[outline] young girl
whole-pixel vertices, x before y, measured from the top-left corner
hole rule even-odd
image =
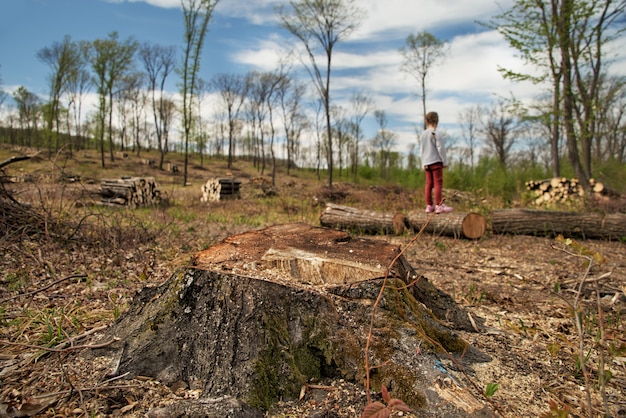
[[[425,194],[426,200],[426,212],[429,213],[435,212],[436,213],[450,212],[454,209],[442,203],[443,168],[447,166],[447,160],[443,141],[435,134],[439,119],[437,112],[428,112],[425,118],[427,128],[423,133],[421,137],[421,157],[425,172],[426,178]],[[433,203],[432,190],[434,186],[435,201]]]

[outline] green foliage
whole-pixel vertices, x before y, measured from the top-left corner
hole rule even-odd
[[[499,387],[499,384],[497,383],[488,383],[485,390],[485,396],[489,398],[495,395]]]
[[[482,157],[473,169],[469,166],[461,164],[454,165],[444,172],[444,186],[456,190],[473,191],[480,195],[489,196],[499,196],[504,203],[521,198],[525,182],[531,179],[537,179],[550,177],[549,173],[541,167],[524,164],[504,166],[494,158]]]

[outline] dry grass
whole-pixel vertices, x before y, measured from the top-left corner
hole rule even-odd
[[[386,211],[405,211],[421,206],[421,192],[389,186],[357,187],[341,180],[331,192],[311,173],[296,172],[289,176],[281,170],[271,194],[257,179],[271,180],[247,162],[238,161],[231,170],[221,159],[201,166],[197,160],[190,164],[189,185],[182,187],[182,173],[171,173],[146,166],[136,157],[108,162],[106,171],[101,169],[99,155],[92,151],[69,158],[59,155],[51,161],[38,157],[6,167],[5,175],[27,178],[27,182],[7,185],[0,193],[0,382],[0,405],[44,410],[40,415],[108,416],[125,410],[125,415],[140,416],[159,403],[173,401],[191,394],[173,392],[152,381],[108,382],[96,364],[82,364],[75,355],[83,345],[93,344],[95,334],[123,314],[131,298],[140,288],[159,284],[168,279],[176,267],[185,264],[193,254],[233,234],[278,223],[301,222],[317,225],[326,200]],[[473,344],[495,358],[495,362],[475,371],[476,385],[500,384],[493,398],[505,416],[565,416],[595,416],[608,408],[615,417],[625,413],[626,405],[618,393],[626,393],[624,298],[626,279],[624,243],[586,242],[592,254],[602,254],[607,260],[596,264],[589,273],[579,257],[554,247],[554,240],[534,237],[488,237],[476,242],[426,235],[406,253],[411,264],[476,316],[485,318],[493,333],[464,336]],[[98,180],[126,175],[155,177],[165,198],[162,205],[134,210],[96,206]],[[243,179],[241,198],[207,204],[200,202],[200,186],[210,177],[232,176]],[[487,211],[492,200],[477,201],[460,193],[453,195],[456,207]],[[286,402],[275,416],[313,412],[317,406]],[[334,399],[327,407],[342,411],[355,411],[350,399]],[[584,273],[601,288],[585,287],[576,302],[575,293]],[[596,383],[602,366],[612,372],[603,389]],[[587,377],[581,370],[579,340],[588,356]],[[395,237],[375,237],[405,245],[412,239],[410,235]],[[582,335],[577,332],[573,306],[581,312]],[[0,162],[11,156],[10,151],[0,148]],[[64,182],[69,177],[79,176],[82,182]],[[590,402],[582,388],[591,388]],[[155,154],[141,155],[156,160]],[[599,304],[597,294],[606,298]]]

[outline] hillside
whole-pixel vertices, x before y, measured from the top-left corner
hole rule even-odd
[[[108,381],[97,364],[85,364],[76,359],[81,347],[92,344],[99,332],[125,312],[137,290],[165,282],[177,266],[186,265],[194,254],[234,234],[274,224],[300,222],[317,225],[326,201],[358,207],[390,211],[405,211],[423,207],[421,190],[406,190],[394,185],[356,185],[339,178],[331,191],[313,173],[295,172],[290,175],[279,169],[275,186],[271,187],[270,166],[263,175],[249,162],[239,161],[229,170],[225,161],[191,162],[187,187],[182,186],[182,174],[162,171],[141,163],[152,154],[118,159],[102,170],[98,153],[80,152],[71,159],[58,156],[52,161],[38,157],[6,166],[4,175],[28,177],[28,182],[7,184],[7,193],[23,204],[17,212],[10,200],[4,200],[0,247],[0,312],[2,320],[0,343],[0,417],[11,406],[20,406],[25,415],[54,416],[143,416],[157,406],[196,396],[188,387],[165,387],[155,380]],[[456,401],[490,403],[504,417],[594,416],[605,410],[618,417],[626,411],[623,395],[626,391],[626,267],[624,242],[596,241],[579,242],[529,236],[490,235],[476,241],[409,233],[399,236],[375,236],[371,238],[400,245],[412,267],[439,288],[448,293],[475,318],[483,319],[487,328],[481,333],[460,332],[461,337],[494,359],[467,376],[473,385],[456,387]],[[364,407],[361,382],[320,382],[317,396],[280,403],[267,417],[318,416],[352,417]],[[98,181],[122,176],[154,176],[163,193],[163,203],[156,207],[131,210],[96,205]],[[241,198],[209,203],[200,202],[200,188],[210,177],[234,176],[242,180]],[[459,209],[474,208],[495,209],[491,200],[448,190],[451,203]],[[497,392],[484,396],[487,385],[497,384]],[[0,162],[10,157],[12,151],[1,149]],[[581,311],[579,329],[572,311]],[[585,368],[579,360],[582,351]]]

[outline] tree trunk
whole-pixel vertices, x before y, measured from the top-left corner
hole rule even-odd
[[[492,228],[494,233],[501,234],[520,234],[550,236],[562,235],[568,237],[573,237],[603,239],[623,239],[626,235],[626,214],[617,213],[613,214],[564,212],[521,209],[495,210],[492,215]]]
[[[377,234],[385,234],[392,233],[399,235],[405,232],[406,226],[404,215],[397,213],[393,214],[367,210],[363,210],[335,204],[328,203],[324,211],[320,217],[320,222],[322,226],[343,230],[354,230],[362,233]]]
[[[419,276],[402,256],[398,246],[377,240],[353,239],[345,232],[299,224],[275,226],[234,236],[194,256],[191,267],[183,267],[161,286],[143,289],[127,312],[109,330],[103,340],[120,339],[110,345],[84,353],[85,358],[110,363],[110,375],[150,376],[168,385],[183,384],[200,392],[199,399],[184,407],[200,416],[249,416],[218,414],[210,400],[222,399],[234,408],[259,416],[282,398],[296,399],[311,380],[341,379],[362,384],[365,374],[364,350],[369,340],[369,356],[376,367],[372,374],[372,390],[378,391],[383,383],[393,379],[397,395],[411,407],[422,412],[437,410],[443,402],[447,412],[437,417],[467,417],[476,415],[438,396],[434,386],[440,377],[435,371],[439,352],[455,353],[464,364],[485,360],[489,358],[471,347],[444,324],[471,331],[472,326],[467,314],[447,295]],[[437,348],[415,355],[422,343]],[[173,406],[166,406],[161,416],[175,416]]]
[[[487,227],[487,222],[484,216],[477,213],[454,212],[443,214],[434,215],[423,212],[415,212],[410,212],[407,218],[408,224],[413,230],[418,231],[425,227],[424,232],[431,234],[450,236],[457,238],[479,239],[485,234]]]

